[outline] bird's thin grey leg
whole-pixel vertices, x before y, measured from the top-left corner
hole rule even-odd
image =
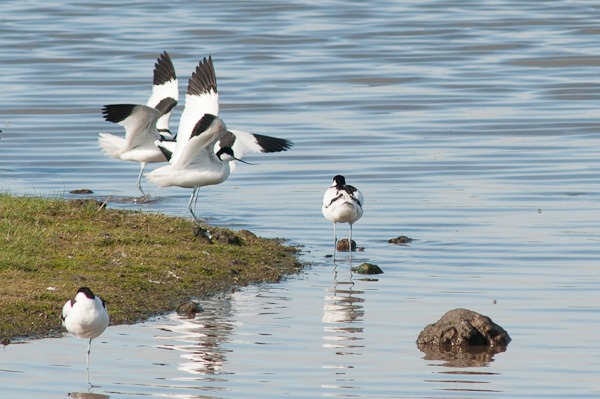
[[[348,248],[350,259],[350,263],[352,263],[352,225],[350,222],[350,229],[348,245],[349,249]]]
[[[336,225],[336,223],[333,223],[334,229],[334,243],[333,258],[334,264],[336,260],[336,259],[337,243]]]
[[[196,224],[200,224],[205,221],[204,220],[204,219],[197,217],[195,213],[197,199],[199,187],[195,187],[188,203],[188,208],[193,217]]]
[[[86,369],[89,369],[89,359],[91,348],[91,343],[92,339],[90,338],[88,342],[88,344],[86,356]]]
[[[143,190],[141,186],[141,180],[143,173],[144,170],[147,164],[146,162],[142,162],[141,164],[141,168],[139,173],[136,185],[139,190],[142,194],[142,196],[146,197],[147,196],[145,192]]]

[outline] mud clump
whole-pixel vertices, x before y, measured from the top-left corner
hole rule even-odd
[[[189,301],[180,304],[176,310],[179,316],[183,318],[191,319],[195,318],[196,314],[204,311],[201,305],[193,301]]]
[[[413,241],[413,239],[402,235],[397,237],[389,239],[388,242],[389,243],[396,244],[398,245],[407,244]]]
[[[75,190],[71,190],[69,193],[77,195],[87,195],[95,193],[90,189],[73,189]]]
[[[378,265],[370,263],[362,263],[361,265],[352,268],[352,271],[359,274],[370,275],[382,274],[383,272],[381,268]]]

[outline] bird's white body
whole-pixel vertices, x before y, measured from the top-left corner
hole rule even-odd
[[[106,309],[106,304],[101,298],[97,296],[87,287],[81,287],[77,292],[75,298],[67,301],[63,306],[61,316],[63,326],[71,333],[81,339],[88,339],[88,344],[86,356],[86,369],[89,369],[89,358],[92,340],[102,334],[108,326],[109,322],[109,316]],[[88,384],[89,382],[89,371],[88,373]]]
[[[354,224],[363,214],[363,210],[362,206],[364,202],[364,196],[359,190],[352,186],[345,184],[345,179],[342,184],[338,184],[335,179],[332,185],[325,191],[323,199],[322,212],[325,218],[333,223],[345,223]]]
[[[184,188],[193,188],[219,184],[227,180],[230,174],[230,168],[227,162],[216,161],[208,163],[199,163],[191,164],[187,167],[181,167],[177,165],[168,165],[161,167],[146,175],[148,180],[161,187],[177,186]]]
[[[109,323],[109,317],[104,302],[97,296],[90,298],[83,292],[78,292],[73,300],[69,300],[63,305],[62,314],[63,326],[71,333],[81,339],[94,339],[101,335],[106,329]]]
[[[352,224],[358,220],[363,215],[363,210],[361,206],[357,206],[357,202],[356,199],[342,193],[340,198],[334,202],[330,202],[330,198],[325,198],[330,205],[328,206],[323,205],[323,214],[326,219],[334,223],[347,223]]]
[[[336,223],[348,223],[350,226],[350,233],[348,247],[351,252],[352,245],[352,226],[356,221],[360,219],[363,213],[364,196],[360,191],[351,185],[347,185],[343,176],[339,175],[334,177],[332,185],[325,191],[323,198],[322,213],[325,218],[334,224],[334,246],[337,242],[336,227]]]
[[[223,161],[214,153],[214,143],[227,132],[226,125],[216,116],[210,127],[199,135],[189,138],[185,147],[178,147],[177,157],[173,156],[169,164],[156,169],[146,175],[147,179],[161,187],[176,186],[186,188],[195,188],[223,183],[229,176],[230,172],[229,162]]]

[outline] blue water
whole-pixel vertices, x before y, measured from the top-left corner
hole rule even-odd
[[[302,248],[306,271],[279,284],[253,287],[202,303],[206,311],[190,322],[173,315],[138,325],[110,327],[92,346],[91,380],[97,386],[88,391],[84,366],[85,342],[69,337],[27,341],[0,349],[0,398],[106,397],[249,398],[264,397],[459,398],[600,398],[600,296],[600,117],[597,111],[600,103],[600,4],[594,1],[383,1],[264,1],[193,2],[182,1],[85,2],[10,1],[0,4],[0,173],[4,190],[14,193],[71,197],[70,190],[88,188],[111,206],[187,216],[188,189],[159,189],[144,181],[144,188],[155,201],[134,203],[138,165],[106,158],[97,147],[97,132],[121,133],[118,126],[102,121],[102,104],[147,101],[155,58],[166,49],[173,59],[183,91],[189,75],[203,57],[212,55],[217,73],[223,117],[229,127],[291,139],[296,145],[286,153],[254,156],[223,184],[200,190],[198,212],[212,223],[237,229],[246,228],[263,237],[283,237]],[[487,314],[513,337],[507,351],[470,367],[425,359],[414,343],[422,328],[456,306]],[[366,250],[355,254],[352,263],[376,262],[386,273],[368,281],[350,273],[348,256],[341,254],[337,266],[327,256],[332,251],[332,227],[319,213],[323,191],[338,172],[366,194],[365,213],[354,229],[354,239]],[[415,240],[405,247],[388,244],[387,239],[403,234]]]

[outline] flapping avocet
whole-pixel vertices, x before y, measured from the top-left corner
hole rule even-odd
[[[91,341],[101,335],[106,329],[109,323],[109,318],[104,301],[93,293],[89,287],[80,287],[74,299],[70,299],[63,305],[61,318],[63,326],[71,333],[81,339],[89,339],[88,343],[86,359],[86,369],[89,369],[89,358],[91,347]]]
[[[185,104],[178,130],[176,143],[156,142],[171,164],[156,169],[146,175],[147,179],[161,187],[175,186],[194,189],[187,206],[197,224],[202,221],[195,213],[198,191],[200,187],[222,183],[228,178],[234,161],[239,161],[244,154],[254,152],[275,152],[284,151],[293,146],[291,142],[284,139],[238,131],[229,131],[224,123],[218,116],[219,108],[216,76],[211,57],[200,62],[188,83]]]
[[[350,252],[352,249],[352,226],[363,214],[363,210],[364,198],[361,192],[353,186],[346,184],[345,177],[341,175],[336,175],[333,179],[332,185],[324,192],[322,208],[322,212],[325,218],[333,223],[334,231],[334,248],[337,244],[336,223],[349,223],[350,229],[348,248]]]
[[[173,64],[168,54],[164,52],[157,59],[154,70],[152,93],[148,100],[146,105],[122,104],[105,105],[102,110],[105,120],[119,124],[125,128],[125,138],[106,133],[99,133],[99,145],[108,156],[122,160],[139,162],[141,166],[137,181],[137,186],[140,192],[146,196],[141,186],[141,178],[147,163],[167,162],[167,159],[154,143],[157,140],[173,140],[174,138],[169,128],[169,121],[173,110],[179,99],[178,84]]]

